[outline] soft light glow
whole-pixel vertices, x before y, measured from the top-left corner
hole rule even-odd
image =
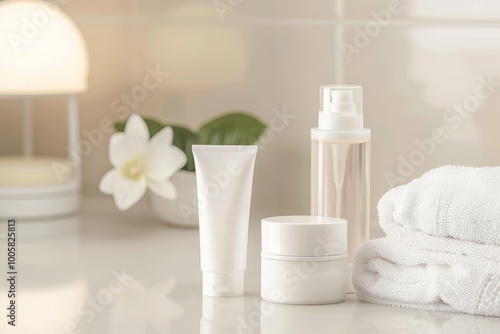
[[[14,331],[4,320],[0,325],[0,332],[5,333],[27,334],[40,333],[61,333],[70,324],[78,325],[81,321],[81,315],[78,314],[79,307],[87,300],[88,292],[87,282],[82,278],[77,278],[70,282],[42,288],[26,288],[19,291],[17,300],[19,307],[19,318]],[[4,288],[0,289],[2,305],[7,305],[7,291]],[[50,306],[46,306],[48,301],[50,301]]]
[[[87,90],[88,62],[88,57],[86,45],[78,28],[70,18],[55,5],[45,1],[8,0],[0,2],[0,36],[4,36],[0,40],[0,95],[26,95],[78,93]]]

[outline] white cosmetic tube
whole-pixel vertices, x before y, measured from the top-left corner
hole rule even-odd
[[[242,296],[244,289],[244,273],[246,266],[249,217],[254,166],[257,152],[257,146],[233,145],[193,145],[192,149],[194,156],[196,172],[200,233],[201,269],[203,273],[203,296],[221,297]]]

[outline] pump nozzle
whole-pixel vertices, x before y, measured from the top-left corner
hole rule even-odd
[[[353,103],[353,91],[351,90],[331,90],[331,99],[332,97],[331,103],[335,104],[344,103]]]
[[[362,97],[362,90],[360,86],[323,86],[321,89],[321,108],[319,115],[319,121],[318,128],[325,130],[346,131],[359,130],[363,130]]]
[[[348,113],[355,113],[355,107],[353,95],[353,90],[331,90],[331,104],[332,104],[331,108],[333,112]]]

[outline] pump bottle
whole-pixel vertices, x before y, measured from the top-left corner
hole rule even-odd
[[[318,127],[311,129],[312,150],[311,163],[311,215],[326,216],[346,219],[348,223],[348,262],[351,263],[355,252],[360,245],[369,239],[370,209],[370,150],[371,130],[363,127],[363,104],[362,87],[358,85],[329,85],[320,87],[320,106]],[[348,292],[354,292],[353,286],[349,283]],[[353,273],[351,266],[349,272]],[[351,282],[350,276],[347,282]]]

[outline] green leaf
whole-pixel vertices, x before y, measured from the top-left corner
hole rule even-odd
[[[117,133],[118,132],[124,132],[125,127],[126,123],[126,121],[119,121],[121,122],[116,122],[114,123],[114,127]]]
[[[148,129],[150,137],[151,138],[163,129],[167,125],[162,124],[156,120],[149,118],[145,118],[143,117]],[[127,121],[121,121],[123,122],[118,122],[114,124],[114,126],[117,132],[123,132],[125,128],[126,124]]]
[[[266,125],[256,118],[246,113],[240,112],[234,112],[216,118],[202,125],[198,133],[198,139],[200,144],[220,145],[245,145],[254,144],[262,134],[266,128]]]

